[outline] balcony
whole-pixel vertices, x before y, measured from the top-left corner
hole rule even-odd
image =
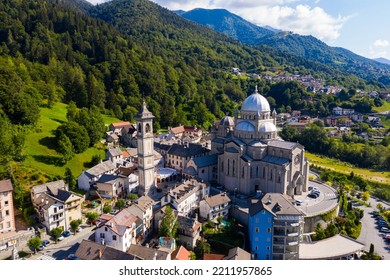
[[[292,237],[294,237],[299,236],[299,232],[287,232],[287,236]]]

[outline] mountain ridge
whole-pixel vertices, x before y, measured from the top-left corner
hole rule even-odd
[[[384,86],[390,86],[389,78],[390,74],[390,65],[384,64],[374,60],[360,56],[347,49],[339,47],[333,47],[329,46],[320,40],[310,35],[301,35],[288,31],[275,32],[264,36],[251,36],[249,39],[245,36],[232,36],[245,44],[254,45],[266,45],[280,51],[291,53],[300,57],[319,62],[340,70],[347,73],[352,73],[375,84],[378,83]],[[213,28],[218,31],[227,34],[247,34],[249,30],[231,30],[235,23],[231,23],[229,29],[222,25],[215,26],[212,22],[222,21],[228,12],[230,20],[235,20],[238,16],[226,10],[223,17],[218,13],[213,10],[203,9],[195,9],[198,17],[192,17],[192,20],[198,20],[197,23]],[[210,22],[205,21],[210,18],[210,13],[215,18]],[[189,11],[181,16],[185,17],[193,12]],[[246,21],[250,24],[250,22],[240,17],[239,22]],[[245,28],[245,24],[239,24],[240,28]],[[201,16],[203,11],[204,17]],[[202,22],[199,18],[203,18]]]

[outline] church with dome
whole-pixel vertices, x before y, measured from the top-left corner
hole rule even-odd
[[[228,190],[234,192],[248,195],[252,195],[260,191],[264,193],[282,193],[290,196],[299,195],[308,190],[309,163],[305,156],[304,147],[298,143],[283,141],[278,135],[276,125],[276,110],[272,111],[268,102],[255,88],[255,92],[245,99],[239,112],[235,113],[234,117],[228,116],[223,117],[220,122],[212,127],[211,154],[218,154],[218,160],[215,179]]]

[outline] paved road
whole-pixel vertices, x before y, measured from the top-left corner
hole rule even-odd
[[[308,217],[315,216],[321,213],[323,213],[335,208],[338,202],[338,197],[335,190],[324,184],[319,183],[310,181],[308,185],[316,188],[320,190],[320,196],[317,198],[312,198],[308,197],[309,192],[306,192],[301,195],[296,195],[294,198],[302,201],[301,205],[296,207],[301,209]]]
[[[51,243],[43,250],[31,255],[31,257],[27,260],[35,260],[44,255],[47,255],[59,260],[66,258],[70,254],[74,254],[78,247],[78,246],[83,239],[88,239],[92,238],[94,233],[93,231],[94,227],[86,226],[88,225],[82,225],[83,230],[75,235],[72,234],[70,237],[63,239],[65,240],[59,241],[56,245],[53,240],[50,240]],[[0,256],[0,260],[4,259],[12,255],[12,249],[7,251],[1,251]],[[31,252],[27,245],[23,246],[19,247],[16,249],[19,251]]]
[[[365,249],[367,251],[369,251],[370,244],[374,244],[375,251],[378,255],[383,256],[385,260],[390,260],[390,242],[385,242],[375,222],[375,218],[369,213],[376,210],[376,205],[379,201],[372,198],[368,201],[371,203],[372,207],[359,206],[364,212],[364,216],[361,220],[362,224],[362,228],[360,236],[357,240],[365,244],[366,244]]]

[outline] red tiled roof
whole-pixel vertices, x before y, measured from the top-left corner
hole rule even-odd
[[[225,256],[226,255],[218,254],[204,254],[203,259],[204,260],[222,260]]]
[[[130,157],[130,155],[127,151],[123,151],[122,154],[123,157],[125,158]]]
[[[185,131],[184,126],[177,126],[179,127],[175,127],[171,128],[171,132],[174,134],[183,133]]]
[[[112,126],[116,128],[121,128],[127,126],[131,126],[131,123],[129,122],[118,122],[116,123],[112,123]]]
[[[172,252],[171,260],[190,260],[190,254],[188,250],[185,247],[181,246],[179,248]]]

